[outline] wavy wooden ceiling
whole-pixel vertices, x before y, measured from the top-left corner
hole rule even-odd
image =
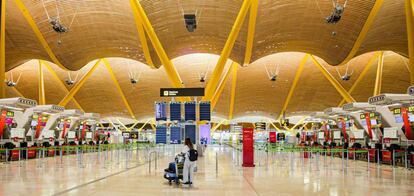
[[[260,0],[259,4],[251,65],[239,69],[234,117],[253,116],[259,115],[277,118],[292,82],[299,63],[305,52],[317,55],[325,67],[336,76],[335,67],[328,66],[340,63],[347,55],[352,47],[375,1],[371,0],[355,0],[349,1],[341,21],[335,25],[326,24],[324,19],[332,10],[331,0],[318,1],[300,0]],[[140,119],[153,117],[153,101],[160,100],[158,87],[169,87],[170,83],[162,69],[151,69],[146,65],[138,62],[145,62],[130,6],[128,0],[74,0],[60,1],[60,15],[63,23],[68,24],[77,10],[76,16],[69,32],[61,36],[62,44],[58,44],[58,35],[50,28],[41,0],[22,0],[30,12],[41,32],[61,63],[67,68],[83,75],[92,65],[91,61],[106,57],[113,68],[116,76],[135,114]],[[144,0],[140,1],[169,57],[172,59],[186,86],[201,86],[206,85],[199,82],[198,73],[208,70],[209,77],[227,38],[242,3],[242,0],[188,0],[184,1],[172,0]],[[18,73],[23,73],[22,79],[16,89],[29,98],[38,99],[37,84],[38,62],[30,59],[50,60],[28,24],[12,0],[7,0],[6,25],[6,69]],[[391,50],[404,56],[407,54],[407,45],[404,8],[404,1],[396,0],[386,0],[382,6],[357,54],[361,55],[349,62],[355,73],[350,81],[340,83],[348,90],[373,54],[368,52],[380,50]],[[307,61],[303,74],[287,110],[290,115],[305,111],[314,111],[337,105],[342,98],[311,62]],[[74,97],[87,112],[98,112],[106,116],[114,116],[130,117],[103,64],[102,64]],[[406,59],[394,53],[387,52],[384,69],[383,92],[404,92],[409,83],[409,76],[404,63]],[[45,69],[47,103],[58,103],[65,95],[55,78]],[[365,101],[372,93],[375,77],[375,66],[373,66],[362,83],[352,95],[359,101]],[[247,32],[247,15],[230,57],[239,64],[243,61]],[[214,112],[216,116],[227,118],[229,109],[231,74]],[[186,12],[198,12],[198,27],[195,33],[188,33],[183,24],[182,9]],[[274,66],[280,65],[280,78],[273,85],[266,76],[265,66]],[[142,71],[141,77],[137,86],[129,83],[128,70]],[[43,0],[50,15],[56,15],[55,0]],[[62,80],[66,80],[67,72],[52,64],[53,68]],[[160,65],[159,59],[150,45],[151,55],[155,64]],[[8,96],[17,96],[17,92],[8,87]],[[72,108],[77,107],[71,101],[67,107]],[[343,73],[344,67],[339,67]]]
[[[371,0],[358,0],[348,1],[342,20],[336,25],[325,24],[324,18],[331,12],[332,4],[330,0],[320,1],[298,0],[267,0],[259,3],[253,51],[253,61],[274,53],[288,51],[297,51],[315,54],[331,64],[338,64],[345,58],[352,47],[375,1]],[[50,27],[41,0],[23,0],[23,1],[51,48],[63,65],[72,70],[78,70],[90,61],[104,57],[123,57],[145,62],[135,25],[132,12],[128,1],[110,0],[76,0],[60,1],[59,7],[61,20],[65,25],[69,25],[75,12],[76,16],[69,32],[61,36],[62,44],[57,44],[58,36]],[[241,5],[242,0],[188,0],[184,1],[174,0],[143,0],[141,3],[169,57],[174,58],[187,54],[196,53],[203,53],[220,54]],[[358,54],[378,50],[392,50],[403,55],[407,54],[404,8],[404,1],[396,0],[386,0],[383,5]],[[30,59],[49,59],[22,15],[12,0],[7,0],[6,37],[6,62],[8,70]],[[239,35],[230,58],[240,63],[244,54],[247,26],[248,20],[246,19]],[[199,14],[197,30],[193,33],[187,32],[183,22],[182,12],[193,12],[197,10]],[[56,16],[55,0],[43,0],[50,16]],[[151,47],[150,50],[155,63],[159,66],[159,60]],[[331,32],[337,32],[334,37]]]

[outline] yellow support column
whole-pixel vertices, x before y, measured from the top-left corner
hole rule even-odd
[[[110,65],[109,64],[106,59],[103,59],[103,61],[114,83],[115,84],[119,94],[121,97],[127,109],[131,116],[131,118],[135,119],[135,116],[133,111],[130,105],[117,80]]]
[[[247,38],[245,54],[244,65],[245,66],[249,64],[250,64],[252,52],[253,44],[254,39],[256,22],[258,6],[258,0],[251,0],[251,4],[249,16],[249,22]]]
[[[144,124],[144,125],[139,128],[138,131],[138,132],[142,132],[141,131],[151,120],[152,119],[148,119]]]
[[[41,61],[46,68],[58,82],[58,83],[65,92],[65,93],[69,93],[69,91],[66,87],[64,83],[59,77],[56,72],[55,72],[47,61],[42,61],[41,59]],[[73,96],[72,100],[75,104],[81,111],[85,112],[84,110],[75,98]]]
[[[138,33],[139,38],[144,55],[145,58],[147,63],[150,67],[155,68],[155,66],[152,60],[147,42],[144,29],[141,21],[139,17],[139,12],[138,14],[137,9],[132,9],[136,26]],[[134,5],[134,1],[136,0],[130,0],[130,4],[132,8]]]
[[[383,65],[384,52],[380,52],[379,56],[378,57],[378,61],[376,77],[374,91],[373,95],[375,96],[380,94],[381,92],[382,81]]]
[[[211,132],[213,132],[219,128],[222,124],[226,122],[226,120],[223,120],[211,129]]]
[[[304,67],[304,66],[308,60],[309,56],[310,55],[306,54],[301,61],[299,65],[294,79],[291,87],[289,91],[283,106],[279,116],[278,120],[279,122],[282,117],[287,108],[297,84],[303,71]]]
[[[67,68],[61,64],[55,55],[40,31],[34,20],[30,14],[28,10],[21,0],[15,0],[15,3],[31,27],[37,38],[49,56],[52,61],[61,68],[65,70],[67,70]]]
[[[183,87],[182,81],[177,71],[167,55],[153,28],[144,10],[138,0],[135,0],[131,1],[131,9],[132,7],[134,13],[137,13],[137,16],[142,23],[143,26],[156,52],[159,57],[162,64],[172,84],[172,86],[178,88]]]
[[[414,85],[414,0],[405,0],[405,5],[406,21],[407,31],[408,51],[409,62],[410,76],[410,84],[413,85]]]
[[[46,103],[45,99],[44,82],[43,65],[41,60],[39,60],[39,68],[38,87],[39,101],[39,105],[45,105]]]
[[[311,58],[314,63],[326,78],[334,87],[341,95],[347,102],[355,102],[355,100],[345,89],[328,71],[325,67],[324,67],[317,61],[313,55],[310,55]]]
[[[211,111],[213,111],[218,101],[221,94],[224,89],[225,85],[227,82],[229,76],[231,72],[233,66],[237,66],[237,63],[233,62],[230,66],[226,72],[224,77],[221,81],[216,92],[211,100]]]
[[[232,80],[231,95],[230,99],[229,116],[229,120],[232,120],[233,116],[234,107],[235,103],[236,86],[237,82],[237,74],[238,68],[237,64],[235,65],[233,65],[233,76]]]
[[[1,3],[1,14],[0,41],[0,98],[5,98],[6,96],[5,89],[6,87],[4,82],[5,80],[5,57],[6,59],[5,52],[5,35],[6,19],[5,21],[6,15],[5,16],[6,10],[6,0],[2,0]]]
[[[239,33],[241,27],[244,21],[244,19],[250,6],[251,2],[250,0],[244,0],[241,8],[238,14],[234,24],[226,42],[216,66],[212,74],[211,78],[206,87],[204,100],[210,100],[215,92],[219,82],[219,78],[220,78],[224,69],[226,63],[229,57],[233,47],[236,39]]]
[[[79,90],[96,69],[100,63],[102,59],[100,59],[96,61],[96,62],[86,74],[80,79],[78,83],[76,83],[74,87],[70,90],[66,96],[62,99],[58,105],[62,106],[66,106],[68,103]]]
[[[345,59],[340,63],[337,65],[341,65],[345,64],[353,58],[358,51],[360,47],[365,39],[366,35],[367,35],[370,28],[373,23],[376,16],[379,11],[380,10],[384,0],[376,0],[375,3],[372,8],[358,36],[354,43],[353,47],[352,48]]]
[[[268,121],[277,131],[281,131],[280,130],[269,118]]]
[[[368,72],[375,60],[377,60],[379,54],[375,54],[377,55],[374,55],[364,68],[360,75],[359,75],[357,79],[348,91],[349,94],[353,94],[352,93],[358,85],[360,82],[365,76],[367,72]],[[345,99],[341,99],[343,100],[338,104],[338,107],[342,106],[345,102]]]
[[[133,125],[129,127],[127,131],[131,131],[139,122],[140,121],[136,121]]]

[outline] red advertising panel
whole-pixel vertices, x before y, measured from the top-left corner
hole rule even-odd
[[[86,119],[83,123],[82,131],[81,138],[82,140],[85,139],[86,129]]]
[[[7,111],[5,110],[3,110],[1,114],[0,125],[0,136],[2,139],[3,135],[3,131],[6,121],[5,123]]]
[[[38,116],[38,120],[36,128],[35,138],[37,139],[40,135],[40,131],[42,122],[41,123],[42,118],[40,114]]]
[[[369,138],[371,139],[373,138],[371,124],[369,113],[366,113],[365,115],[367,128],[368,130]]]
[[[245,167],[254,167],[254,145],[253,132],[253,128],[243,128],[243,162],[242,166]]]
[[[405,131],[405,136],[406,134],[407,139],[411,140],[413,139],[412,136],[411,129],[409,123],[409,118],[407,113],[407,109],[404,107],[400,109],[402,110],[401,111],[403,119]]]
[[[269,132],[269,142],[272,143],[276,143],[277,139],[276,138],[276,132]]]

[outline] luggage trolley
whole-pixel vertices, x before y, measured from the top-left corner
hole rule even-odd
[[[175,156],[175,160],[169,164],[169,167],[165,169],[164,178],[168,180],[170,185],[172,184],[172,181],[174,181],[178,186],[180,178],[182,181],[183,177],[183,171],[185,158],[185,154],[181,153]]]

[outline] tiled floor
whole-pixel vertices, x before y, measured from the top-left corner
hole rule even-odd
[[[148,164],[144,164],[145,157],[139,156],[137,161],[135,152],[131,153],[131,157],[127,164],[130,169],[126,170],[125,154],[121,153],[119,164],[116,153],[113,152],[112,161],[109,154],[106,160],[102,153],[99,163],[97,154],[84,155],[82,162],[83,168],[80,168],[75,156],[64,158],[62,168],[59,158],[50,158],[43,164],[33,160],[27,162],[22,162],[20,168],[18,162],[0,166],[0,195],[50,195],[58,193],[62,195],[167,195],[396,195],[414,195],[414,172],[401,168],[393,169],[388,166],[378,166],[372,163],[369,168],[366,162],[349,160],[348,163],[337,158],[302,159],[296,154],[289,153],[269,155],[262,154],[258,156],[255,168],[243,168],[239,166],[240,162],[235,157],[240,154],[228,147],[208,147],[204,156],[198,160],[198,170],[193,188],[182,188],[181,186],[171,185],[162,177],[163,170],[172,159],[174,154],[171,148],[167,156],[158,159],[158,169],[149,173]],[[216,175],[216,152],[218,156],[218,172]],[[139,152],[140,156],[148,152]]]

